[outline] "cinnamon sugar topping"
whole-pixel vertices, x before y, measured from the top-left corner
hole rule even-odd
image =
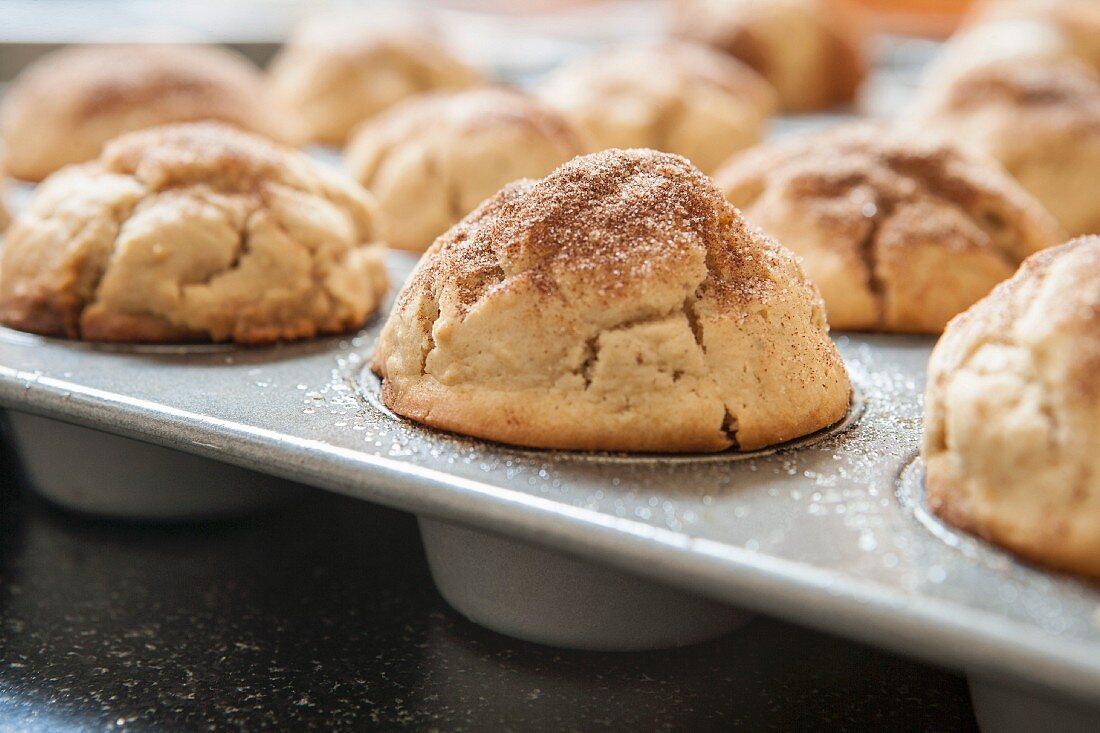
[[[433,244],[404,288],[379,339],[371,365],[383,378],[383,399],[395,412],[437,427],[522,445],[590,450],[749,450],[811,432],[840,418],[848,406],[850,385],[844,367],[828,333],[822,301],[793,256],[746,224],[705,175],[682,157],[644,149],[613,149],[569,161],[543,179],[510,184]]]
[[[1049,217],[1000,170],[985,160],[977,160],[948,145],[917,136],[893,133],[877,123],[861,123],[801,137],[779,146],[759,148],[733,160],[714,176],[733,203],[747,209],[770,187],[780,187],[823,227],[847,232],[887,221],[901,208],[931,208],[945,212],[937,235],[944,247],[962,250],[987,242],[997,246],[1007,258],[1017,263],[1031,252],[1017,240],[1030,241],[1047,228],[1040,225]],[[969,222],[972,226],[946,225],[952,220]],[[975,228],[985,236],[975,241]],[[916,235],[923,239],[926,227]]]
[[[959,110],[970,109],[998,102],[1011,105],[1070,111],[1076,110],[1078,119],[1091,121],[1093,126],[1100,128],[1100,80],[1085,64],[1072,60],[1058,60],[1042,62],[1020,62],[1004,61],[979,67],[963,75],[950,87],[945,103],[947,108]]]
[[[570,295],[581,293],[604,299],[615,298],[617,293],[635,292],[698,261],[710,269],[702,286],[726,297],[767,298],[766,264],[746,247],[760,248],[759,235],[748,231],[737,211],[727,203],[709,180],[682,157],[649,150],[611,150],[574,159],[540,181],[521,181],[508,186],[437,241],[428,257],[430,264],[417,273],[415,286],[406,289],[405,298],[414,290],[432,291],[442,282],[460,283],[461,300],[467,309],[477,302],[483,292],[510,277],[523,276],[537,282],[547,294],[568,290]]]

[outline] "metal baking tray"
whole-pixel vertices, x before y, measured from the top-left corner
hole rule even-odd
[[[918,451],[925,364],[933,341],[926,338],[840,334],[835,336],[857,387],[855,406],[846,423],[793,446],[752,455],[636,456],[525,450],[437,432],[395,417],[378,402],[375,379],[364,369],[387,308],[356,336],[261,348],[224,346],[128,347],[67,342],[0,329],[0,403],[17,422],[22,413],[44,416],[410,511],[420,516],[432,571],[446,599],[475,620],[516,635],[575,646],[630,648],[686,643],[734,626],[738,618],[725,604],[769,613],[957,668],[1005,687],[977,687],[975,697],[1003,710],[1004,690],[1023,684],[1036,695],[1053,694],[1100,703],[1100,594],[1090,585],[1019,563],[1006,554],[940,524],[924,507]],[[395,252],[389,258],[394,282],[402,282],[415,260]],[[52,455],[64,461],[68,446],[55,443]]]
[[[262,348],[223,346],[105,346],[42,338],[0,328],[0,404],[31,483],[51,501],[88,511],[146,519],[199,518],[309,498],[283,478],[417,513],[434,579],[445,599],[473,620],[507,633],[552,644],[623,649],[689,644],[735,627],[749,610],[766,612],[968,672],[976,711],[984,730],[1092,729],[1100,715],[1100,594],[1092,585],[1035,568],[939,522],[925,507],[918,450],[925,366],[932,338],[836,334],[857,390],[854,408],[845,423],[776,451],[750,455],[634,456],[523,450],[423,429],[388,412],[366,367],[385,309],[357,336]],[[920,66],[935,50],[929,43],[886,42],[862,106],[870,114],[890,114],[908,97]],[[775,135],[836,123],[850,114],[777,119]],[[400,284],[416,260],[402,253],[390,253],[393,281]],[[10,192],[18,209],[29,187]],[[339,161],[328,151],[312,151],[331,164]]]

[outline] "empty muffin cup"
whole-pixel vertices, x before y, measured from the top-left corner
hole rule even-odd
[[[726,605],[609,568],[499,535],[421,516],[418,522],[434,582],[446,602],[472,621],[507,636],[553,646],[585,650],[626,651],[680,647],[715,638],[743,624],[749,616]]]
[[[65,509],[107,518],[167,522],[190,521],[229,517],[276,507],[301,495],[305,490],[297,484],[225,463],[101,431],[22,412],[8,411],[5,417],[28,484],[37,494]]]

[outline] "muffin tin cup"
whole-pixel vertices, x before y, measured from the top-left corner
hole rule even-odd
[[[1100,718],[1100,698],[1089,699],[1088,695],[1061,693],[1046,685],[1041,677],[1028,683],[1004,674],[992,676],[986,671],[969,672],[968,679],[974,713],[982,733],[1030,733],[1037,730],[1049,730],[1070,733],[1094,731]],[[955,529],[941,520],[928,508],[924,491],[923,461],[914,458],[903,470],[899,478],[898,494],[901,501],[914,513],[914,517],[942,544],[991,569],[1001,568],[1025,576],[1040,576],[1039,587],[1044,590],[1072,589],[1091,596],[1095,593],[1087,584],[1068,577],[1048,574],[1039,569],[1023,566],[1008,552]],[[1007,579],[1000,591],[1017,597],[1022,583],[1015,578]],[[1092,624],[1100,624],[1100,606],[1097,607]],[[1021,602],[1032,603],[1042,600],[1024,596]],[[1061,602],[1055,597],[1052,601],[1055,607]]]
[[[22,412],[8,411],[5,419],[21,460],[22,472],[29,486],[38,494],[59,507],[104,518],[161,522],[181,522],[232,517],[282,506],[302,496],[305,490],[287,481],[214,460],[77,425]]]
[[[434,582],[446,602],[471,621],[505,635],[551,646],[600,651],[631,651],[678,647],[713,639],[744,624],[749,615],[716,602],[538,546],[421,515],[418,524]]]

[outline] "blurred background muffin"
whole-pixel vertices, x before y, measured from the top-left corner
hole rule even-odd
[[[731,154],[754,144],[762,138],[775,108],[775,94],[768,83],[752,69],[733,58],[701,46],[680,42],[615,46],[572,60],[548,76],[537,88],[541,97],[591,136],[597,148],[650,148],[684,155],[705,172],[709,172]]]
[[[522,91],[501,87],[491,87],[458,92],[439,92],[414,96],[358,127],[347,149],[347,163],[354,177],[375,195],[388,221],[387,240],[391,246],[424,251],[434,239],[504,185],[516,179],[541,177],[576,155],[587,152],[588,144],[580,131],[550,107]]]
[[[943,84],[927,87],[903,121],[903,125],[948,139],[968,150],[995,158],[1051,211],[1070,234],[1100,233],[1100,124],[1100,75],[1091,67],[1075,58],[1034,58],[1020,57],[999,60],[971,68]]]
[[[285,139],[291,134],[283,117],[263,102],[261,76],[252,63],[234,52],[213,45],[161,44],[95,45],[71,47],[46,55],[25,69],[11,84],[0,107],[0,135],[6,143],[8,172],[14,177],[37,182],[65,165],[87,161],[98,155],[105,142],[122,133],[174,122],[216,120],[276,139]]]
[[[794,112],[817,110],[852,101],[866,70],[862,49],[863,39],[855,15],[836,2],[828,0],[673,0],[671,10],[673,34],[681,38],[708,44],[737,58],[764,76],[778,92],[783,109]]]
[[[984,0],[977,4],[966,22],[970,28],[1001,20],[1022,20],[1047,25],[1062,35],[1067,53],[1077,57],[1100,70],[1100,4],[1093,0]]]
[[[734,158],[714,175],[721,190],[751,221],[801,256],[808,273],[823,294],[830,324],[835,329],[927,333],[940,332],[949,320],[988,293],[999,282],[1011,276],[1023,258],[1062,241],[1063,234],[1054,218],[995,162],[936,141],[891,130],[886,124],[858,123],[760,146]]]
[[[1095,468],[1100,445],[1100,391],[1096,387],[1096,366],[1100,359],[1100,239],[1084,237],[1030,257],[1013,278],[952,322],[932,353],[928,369],[922,453],[926,467],[928,506],[946,521],[1045,565],[1100,579],[1100,473]]]
[[[1076,58],[1100,71],[1100,4],[1090,0],[985,0],[976,4],[961,27],[942,48],[924,75],[924,87],[934,87],[949,83],[953,78],[994,61],[1025,58],[1038,60],[1066,58]]]
[[[355,126],[405,98],[421,92],[471,87],[481,81],[480,74],[458,58],[422,23],[411,17],[388,15],[332,14],[313,17],[296,29],[269,68],[269,93],[276,103],[296,115],[305,141],[342,146]]]

